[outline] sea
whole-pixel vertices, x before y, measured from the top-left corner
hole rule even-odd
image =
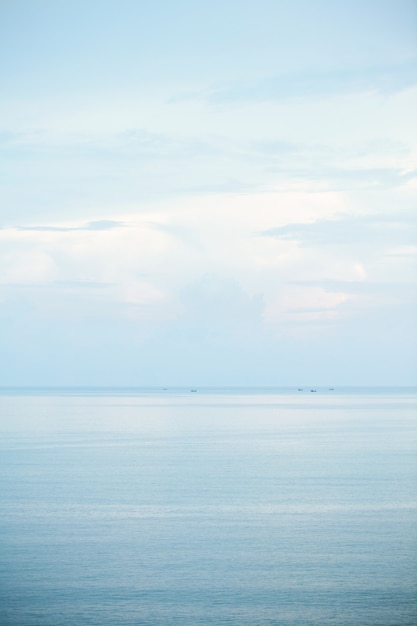
[[[296,388],[276,389],[170,388],[144,389],[0,389],[0,626],[311,626],[415,626],[417,622],[417,388]]]

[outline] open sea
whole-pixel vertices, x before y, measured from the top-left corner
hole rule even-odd
[[[355,626],[417,626],[417,389],[408,389],[254,389],[169,389],[0,390],[0,626],[271,626],[326,625]]]

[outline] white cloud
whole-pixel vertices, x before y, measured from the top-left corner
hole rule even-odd
[[[43,284],[51,282],[58,277],[59,271],[57,266],[51,256],[46,253],[36,250],[28,251],[21,251],[14,253],[7,253],[1,257],[0,283],[24,285]]]
[[[261,294],[266,305],[264,321],[291,320],[295,323],[338,317],[348,299],[351,308],[355,306],[355,299],[343,293],[329,293],[325,290],[288,287],[293,281],[367,281],[386,271],[387,260],[382,266],[381,255],[367,258],[368,228],[387,224],[366,216],[352,217],[352,208],[345,193],[322,190],[303,183],[293,183],[262,193],[235,193],[200,195],[147,206],[138,211],[131,207],[119,208],[105,220],[67,221],[16,227],[0,230],[0,239],[9,251],[3,258],[3,280],[19,283],[26,272],[26,280],[32,283],[74,283],[83,292],[86,282],[104,285],[105,289],[99,296],[91,296],[89,307],[94,310],[93,298],[97,298],[97,315],[129,316],[133,319],[163,320],[181,318],[180,294],[187,286],[199,281],[203,275],[212,273],[235,280],[250,297]],[[11,254],[10,249],[21,250],[21,262]],[[390,277],[394,278],[396,270],[391,262]],[[85,293],[77,302],[86,302]],[[111,302],[120,308],[109,308]],[[304,237],[309,246],[302,246]]]
[[[264,318],[267,323],[276,324],[282,322],[292,321],[295,326],[298,323],[312,322],[324,320],[333,319],[343,314],[343,305],[352,300],[352,296],[346,293],[327,292],[324,288],[317,287],[299,286],[285,286],[280,295],[265,308]]]

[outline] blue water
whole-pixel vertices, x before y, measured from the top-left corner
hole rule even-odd
[[[5,626],[130,625],[211,625],[262,626],[271,625],[416,626],[417,618],[417,395],[414,390],[303,390],[148,390],[9,390],[0,395],[1,476],[0,481],[0,624]]]

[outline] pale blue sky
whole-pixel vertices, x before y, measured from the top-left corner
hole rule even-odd
[[[415,384],[417,380],[416,273],[417,111],[417,4],[414,0],[185,2],[4,0],[0,4],[0,166],[0,348],[1,354],[0,385],[320,385]]]

